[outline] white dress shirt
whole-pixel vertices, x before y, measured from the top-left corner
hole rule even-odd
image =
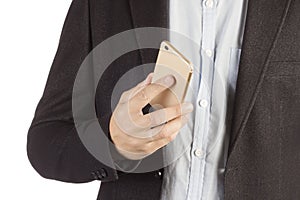
[[[223,199],[224,192],[223,187],[224,172],[227,156],[231,116],[238,70],[238,65],[240,57],[248,0],[170,0],[170,29],[186,36],[195,42],[199,45],[199,49],[189,48],[189,44],[182,44],[174,34],[170,33],[170,42],[192,61],[195,67],[189,90],[186,99],[194,104],[194,113],[189,123],[179,133],[185,137],[191,136],[191,142],[187,149],[182,156],[169,166],[165,168],[161,200],[212,200]]]

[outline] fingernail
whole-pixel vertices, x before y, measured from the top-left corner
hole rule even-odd
[[[167,86],[171,86],[175,83],[175,79],[174,76],[170,75],[169,75],[165,77],[164,80],[164,81]]]
[[[183,103],[181,109],[182,109],[182,113],[184,114],[189,113],[193,111],[193,104],[188,102],[184,102],[186,103]]]

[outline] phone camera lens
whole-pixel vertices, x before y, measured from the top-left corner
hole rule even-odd
[[[169,50],[168,46],[165,46],[165,50]]]

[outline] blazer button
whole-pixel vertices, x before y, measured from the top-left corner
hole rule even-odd
[[[91,174],[95,180],[99,180],[99,179],[98,175],[94,172],[91,173]]]
[[[97,172],[98,177],[102,179],[107,177],[107,171],[103,168],[102,168],[98,171]]]

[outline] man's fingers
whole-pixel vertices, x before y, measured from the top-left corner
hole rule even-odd
[[[117,148],[127,152],[127,154],[130,153],[130,159],[134,159],[132,155],[136,155],[139,159],[142,155],[146,156],[152,154],[160,148],[166,145],[173,140],[174,140],[180,129],[187,123],[188,119],[188,114],[177,117],[174,119],[163,125],[158,126],[154,128],[144,132],[140,132],[133,135],[129,135],[125,133],[114,137],[115,144]]]
[[[153,76],[153,73],[150,73],[145,80],[141,82],[134,87],[124,92],[123,93],[120,98],[119,102],[120,104],[128,102],[130,98],[134,96],[141,88],[146,86],[150,84],[152,80]]]
[[[145,80],[139,83],[137,86],[145,86],[151,83],[152,82],[153,74],[155,73],[151,72],[153,73],[149,73]]]
[[[168,143],[174,139],[174,133],[178,133],[181,128],[187,123],[189,118],[188,115],[188,114],[177,117],[167,123],[154,128],[149,130],[150,133],[147,133],[150,135],[151,133],[152,137],[150,144],[151,143],[153,143],[153,145],[157,145],[158,146],[163,142],[164,142]]]
[[[133,104],[135,108],[140,109],[147,105],[147,104],[159,94],[168,88],[175,84],[175,80],[174,76],[170,75],[168,75],[160,79],[154,83],[148,85],[143,88],[142,88],[130,99],[130,103],[131,107]]]
[[[186,124],[188,120],[188,116],[186,115],[177,118],[168,123],[162,128],[161,129],[159,133],[155,135],[150,143],[148,143],[148,145],[152,150],[152,152],[154,152],[170,143],[170,142],[174,140],[179,132],[180,129]]]
[[[178,131],[171,133],[167,138],[159,139],[161,140],[154,141],[150,143],[153,149],[154,149],[153,152],[154,152],[163,147],[167,145],[176,138],[176,137],[179,132],[180,131]]]
[[[141,121],[144,123],[139,125],[146,127],[144,128],[149,128],[157,126],[169,121],[182,115],[188,114],[189,113],[193,111],[193,104],[187,102],[185,103],[179,104],[175,106],[164,108],[147,114],[141,117]]]

